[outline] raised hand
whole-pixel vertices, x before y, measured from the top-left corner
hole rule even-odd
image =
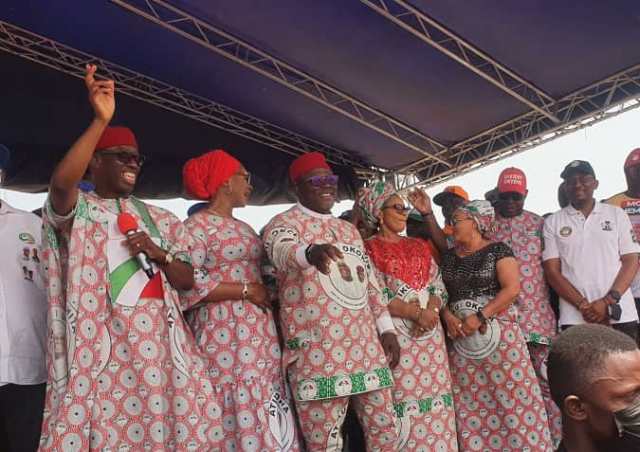
[[[424,190],[420,189],[415,189],[408,194],[408,199],[412,206],[422,214],[425,215],[432,213],[432,208],[431,201],[429,197]]]
[[[108,80],[100,81],[95,79],[95,75],[97,68],[95,65],[86,65],[85,83],[88,91],[88,97],[94,111],[96,119],[103,121],[106,123],[110,122],[115,112],[115,85],[113,80]]]

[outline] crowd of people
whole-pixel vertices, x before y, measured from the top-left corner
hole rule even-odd
[[[130,128],[109,126],[115,111],[115,84],[95,79],[96,66],[87,66],[85,81],[95,117],[54,169],[41,218],[0,203],[0,229],[7,259],[0,261],[0,449],[10,451],[162,450],[225,451],[341,451],[347,442],[350,451],[580,451],[640,450],[640,380],[639,321],[640,148],[631,152],[624,165],[629,189],[600,203],[593,197],[598,184],[594,169],[587,161],[571,161],[561,174],[558,211],[544,218],[524,209],[528,192],[526,175],[518,168],[506,168],[483,200],[472,200],[461,186],[449,186],[432,201],[442,208],[445,224],[438,224],[430,198],[420,189],[399,191],[385,181],[372,181],[358,192],[353,210],[336,219],[330,212],[337,198],[337,178],[321,153],[311,152],[296,158],[289,168],[290,185],[299,202],[270,220],[260,233],[234,216],[234,211],[247,205],[252,189],[250,172],[228,152],[214,149],[188,161],[182,171],[185,192],[201,202],[184,223],[170,212],[145,203],[132,195],[144,159]],[[8,151],[0,147],[0,168],[6,168]]]

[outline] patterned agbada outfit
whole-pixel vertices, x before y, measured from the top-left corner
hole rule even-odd
[[[205,358],[200,355],[182,315],[179,297],[162,272],[153,264],[156,275],[150,282],[130,254],[116,223],[118,212],[125,211],[136,216],[139,230],[145,231],[160,246],[182,261],[189,262],[192,241],[181,222],[169,212],[147,205],[133,197],[119,200],[101,198],[94,193],[79,193],[76,206],[66,217],[57,216],[48,201],[44,210],[44,262],[47,268],[49,308],[47,400],[44,414],[41,450],[72,451],[105,450],[209,450],[210,437],[220,429],[220,409],[205,373]]]
[[[281,353],[273,317],[271,311],[263,312],[249,301],[229,300],[202,304],[189,311],[187,319],[194,332],[197,344],[209,358],[209,369],[212,383],[219,399],[223,401],[223,426],[217,446],[224,450],[263,451],[292,451],[300,449],[291,408],[281,367]],[[261,282],[260,268],[264,252],[262,242],[251,227],[242,221],[211,214],[205,209],[187,218],[185,225],[198,244],[193,255],[193,264],[196,271],[197,286],[208,277],[216,283],[227,282],[250,283]],[[189,304],[202,300],[202,291],[197,288],[188,294]]]
[[[518,310],[518,322],[527,343],[534,368],[536,372],[544,400],[550,425],[551,434],[555,444],[559,443],[562,435],[560,411],[551,397],[547,378],[546,367],[550,342],[556,334],[556,319],[549,301],[549,291],[544,276],[542,264],[542,231],[545,219],[535,214],[524,210],[521,215],[511,218],[506,218],[496,215],[496,232],[490,237],[493,241],[506,243],[512,250],[520,267],[520,281],[521,289],[520,294],[515,304]]]
[[[391,391],[393,379],[376,330],[376,323],[380,332],[393,331],[393,326],[356,226],[331,216],[314,212],[299,204],[274,217],[264,229],[263,238],[268,256],[277,270],[281,324],[286,346],[283,355],[283,364],[287,370],[302,429],[308,448],[313,451],[341,451],[340,431],[349,401],[353,401],[364,430],[369,450],[394,451],[396,439],[395,422]],[[309,244],[332,244],[342,251],[344,259],[332,264],[330,275],[324,275],[306,261],[304,253]]]
[[[488,320],[486,334],[478,332],[465,338],[457,339],[448,347],[453,384],[454,403],[456,410],[456,422],[460,451],[511,451],[522,450],[547,452],[552,450],[546,410],[534,368],[531,363],[525,340],[518,323],[516,306],[512,305],[494,318]],[[501,259],[514,256],[509,247],[502,243],[493,243],[469,256],[458,257],[452,249],[443,254],[441,265],[442,276],[449,294],[448,309],[461,320],[483,308],[500,290],[496,266]]]
[[[416,337],[410,333],[414,323],[405,319],[393,317],[401,348],[400,363],[393,371],[395,386],[393,390],[394,404],[400,427],[397,451],[458,451],[450,372],[443,328],[439,321],[434,329]],[[384,293],[389,302],[395,297],[407,303],[417,299],[424,309],[431,294],[440,297],[445,304],[448,298],[441,277],[439,268],[431,256],[427,242],[421,239],[405,238],[393,243],[374,237],[364,242]]]

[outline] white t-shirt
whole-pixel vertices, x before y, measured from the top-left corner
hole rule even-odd
[[[46,331],[47,301],[43,286],[41,259],[41,220],[34,214],[13,208],[3,201],[0,207],[0,235],[2,246],[0,257],[0,386],[8,383],[28,385],[46,382],[45,356],[46,352]]]
[[[628,215],[620,208],[607,204],[596,202],[593,210],[586,220],[583,214],[570,205],[555,213],[546,219],[544,227],[544,242],[543,261],[558,257],[561,262],[561,273],[579,292],[591,302],[604,297],[610,289],[621,267],[620,256],[632,253],[640,253],[640,245],[636,242]],[[578,309],[561,297],[559,325],[572,325],[586,323]],[[622,309],[621,319],[612,323],[638,321],[638,316],[631,290],[626,290],[619,303]]]

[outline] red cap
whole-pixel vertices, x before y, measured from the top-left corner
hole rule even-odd
[[[134,134],[128,127],[107,127],[104,131],[94,150],[100,150],[118,146],[129,146],[138,149],[138,145]]]
[[[126,235],[128,232],[137,230],[138,226],[136,218],[132,214],[125,212],[118,214],[117,221],[118,227],[121,233]]]
[[[624,169],[635,166],[639,164],[640,164],[640,148],[635,148],[637,149],[632,150],[625,161],[624,165]]]
[[[522,194],[520,195],[525,195],[527,191],[527,184],[526,177],[523,171],[517,168],[511,167],[512,168],[507,168],[501,172],[498,181],[498,193],[514,192]]]
[[[291,181],[295,183],[300,179],[300,177],[315,169],[323,169],[332,170],[327,163],[323,154],[319,152],[310,152],[302,155],[292,162],[289,168],[289,176]]]

